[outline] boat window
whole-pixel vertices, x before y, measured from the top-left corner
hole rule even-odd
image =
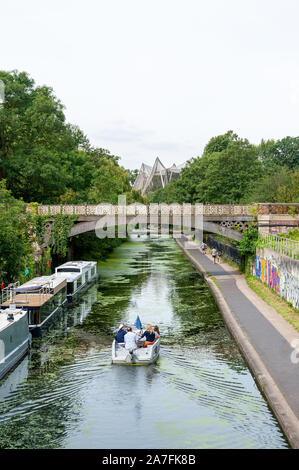
[[[57,272],[80,272],[80,269],[78,268],[59,268],[58,267]]]
[[[29,323],[30,325],[34,325],[39,324],[40,309],[30,309],[28,310],[29,316]]]
[[[82,279],[80,276],[77,280],[77,290],[82,284]]]

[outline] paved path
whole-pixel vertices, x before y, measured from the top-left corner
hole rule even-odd
[[[235,318],[252,345],[263,361],[270,374],[296,416],[299,420],[299,362],[295,365],[291,360],[291,355],[294,350],[290,343],[294,339],[299,337],[298,333],[288,324],[270,307],[262,301],[258,300],[264,305],[264,309],[257,308],[258,303],[253,299],[257,297],[249,288],[240,290],[240,283],[237,281],[242,278],[245,284],[244,276],[234,269],[223,263],[219,264],[213,264],[211,255],[203,255],[197,246],[191,243],[185,243],[185,251],[201,264],[209,274],[216,279],[221,291]],[[268,319],[267,316],[267,306],[269,311]],[[182,244],[182,240],[180,240],[178,245]],[[297,356],[299,360],[299,354]]]

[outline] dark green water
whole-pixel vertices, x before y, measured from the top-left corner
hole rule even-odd
[[[0,447],[41,448],[288,448],[287,443],[274,417],[256,385],[234,342],[229,336],[215,302],[202,279],[172,240],[127,243],[114,250],[107,262],[100,264],[100,277],[98,286],[94,286],[70,312],[62,317],[58,331],[69,334],[55,346],[55,332],[50,333],[42,342],[0,385]],[[159,325],[162,336],[161,352],[157,364],[149,366],[119,366],[111,364],[111,344],[114,331],[121,321],[133,323],[138,312],[144,325],[148,322]],[[77,339],[74,356],[63,356],[64,345],[72,344],[74,334]]]

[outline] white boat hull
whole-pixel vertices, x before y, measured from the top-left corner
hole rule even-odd
[[[138,348],[132,351],[132,353],[124,347],[124,343],[117,343],[114,339],[112,346],[112,364],[124,364],[128,365],[133,364],[145,365],[154,363],[157,359],[159,355],[160,347],[160,338],[158,338],[153,345],[149,345],[145,348]]]

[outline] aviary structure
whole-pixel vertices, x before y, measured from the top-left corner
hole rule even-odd
[[[174,164],[168,168],[165,167],[158,157],[157,157],[153,166],[152,167],[143,163],[142,164],[137,177],[134,184],[133,189],[141,191],[142,195],[155,191],[162,187],[164,188],[166,184],[170,183],[171,180],[179,176],[186,163],[179,165],[178,166]]]

